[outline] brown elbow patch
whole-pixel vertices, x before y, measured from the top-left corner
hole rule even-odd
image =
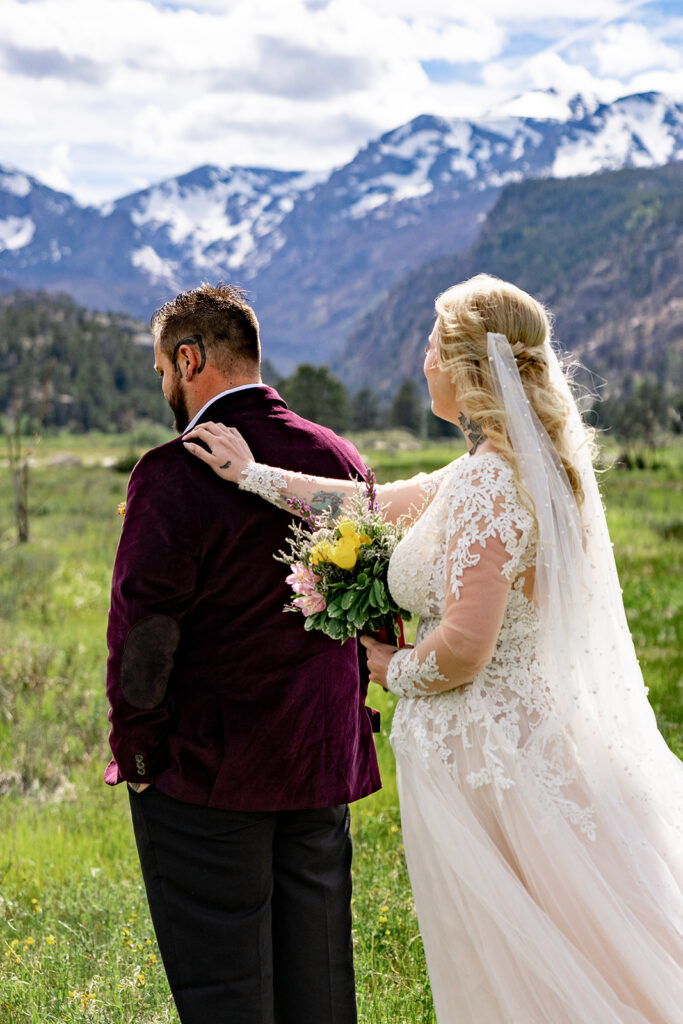
[[[157,707],[165,697],[176,650],[180,637],[180,628],[173,618],[163,615],[152,615],[140,621],[128,632],[124,646],[121,667],[121,690],[126,701],[135,708],[148,710]]]

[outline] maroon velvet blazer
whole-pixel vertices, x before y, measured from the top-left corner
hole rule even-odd
[[[135,467],[129,483],[126,512],[115,562],[109,618],[107,692],[110,703],[112,761],[105,772],[106,782],[153,781],[162,792],[183,801],[235,810],[261,811],[314,808],[352,801],[381,788],[369,714],[365,704],[367,684],[360,681],[356,641],[342,645],[317,632],[305,632],[302,615],[282,612],[292,593],[284,581],[288,568],[272,556],[286,546],[291,516],[260,498],[223,481],[176,439],[147,453]],[[365,467],[352,445],[329,430],[293,414],[274,390],[264,387],[235,392],[212,403],[202,418],[238,427],[260,462],[340,479],[364,475]]]

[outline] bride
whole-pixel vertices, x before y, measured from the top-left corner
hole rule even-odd
[[[591,444],[550,343],[550,326],[544,308],[519,288],[483,274],[440,295],[424,364],[434,413],[461,426],[469,452],[438,472],[378,488],[386,517],[395,518],[418,506],[424,509],[392,556],[388,579],[394,599],[420,617],[415,648],[399,650],[364,637],[372,679],[399,696],[392,730],[406,854],[439,1024],[675,1024],[683,1013],[683,877],[681,765],[658,734],[627,626],[605,519],[591,463]],[[186,436],[205,442],[208,450],[186,439],[188,449],[225,478],[284,507],[293,495],[313,504],[320,493],[337,507],[355,491],[354,483],[310,477],[256,464],[243,438],[231,428],[205,423]]]

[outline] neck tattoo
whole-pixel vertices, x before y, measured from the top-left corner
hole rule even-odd
[[[469,444],[469,456],[474,455],[477,449],[485,439],[485,435],[482,430],[481,426],[472,419],[461,414],[458,421],[461,430],[468,440]]]

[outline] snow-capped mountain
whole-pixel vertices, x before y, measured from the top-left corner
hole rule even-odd
[[[578,95],[561,104],[568,114],[566,120],[497,115],[475,121],[422,116],[386,134],[362,149],[351,162],[334,173],[307,198],[316,202],[322,198],[338,218],[356,220],[370,216],[384,219],[396,205],[438,197],[443,191],[455,196],[471,191],[482,191],[531,177],[569,177],[622,168],[657,166],[683,157],[683,107],[656,93],[628,97],[609,105],[596,105]]]
[[[88,213],[69,195],[55,191],[16,169],[0,165],[0,273],[20,275],[30,268],[51,268],[73,252],[64,240],[75,231],[80,230]]]
[[[273,256],[282,241],[276,229],[285,216],[291,211],[301,193],[311,188],[320,178],[320,174],[249,168],[225,168],[203,166],[183,176],[170,179],[150,188],[122,199],[104,210],[106,216],[118,212],[126,214],[137,231],[140,245],[130,253],[130,262],[151,280],[176,288],[199,273],[209,277],[228,276],[248,263],[252,271]]]
[[[683,105],[656,94],[646,94],[600,106],[576,96],[568,103],[568,120],[498,116],[478,121],[421,116],[368,144],[350,162],[303,196],[277,229],[286,240],[271,261],[261,266],[253,282],[261,322],[275,345],[273,356],[293,360],[329,358],[351,329],[398,278],[426,261],[463,249],[474,241],[503,186],[529,178],[570,177],[619,168],[657,166],[683,157]],[[248,264],[242,270],[248,281]]]
[[[176,291],[205,279],[233,280],[249,287],[261,323],[266,352],[284,368],[303,360],[329,360],[341,346],[350,328],[401,275],[430,259],[464,248],[474,240],[501,189],[511,182],[540,177],[564,178],[629,167],[653,167],[683,158],[683,104],[657,93],[629,96],[605,105],[590,97],[563,97],[551,92],[534,97],[538,117],[520,116],[520,101],[511,101],[480,120],[449,119],[423,115],[370,142],[346,165],[325,176],[267,169],[202,167],[99,208],[84,207],[19,172],[0,168],[0,288],[45,288],[66,291],[87,305],[145,315]]]

